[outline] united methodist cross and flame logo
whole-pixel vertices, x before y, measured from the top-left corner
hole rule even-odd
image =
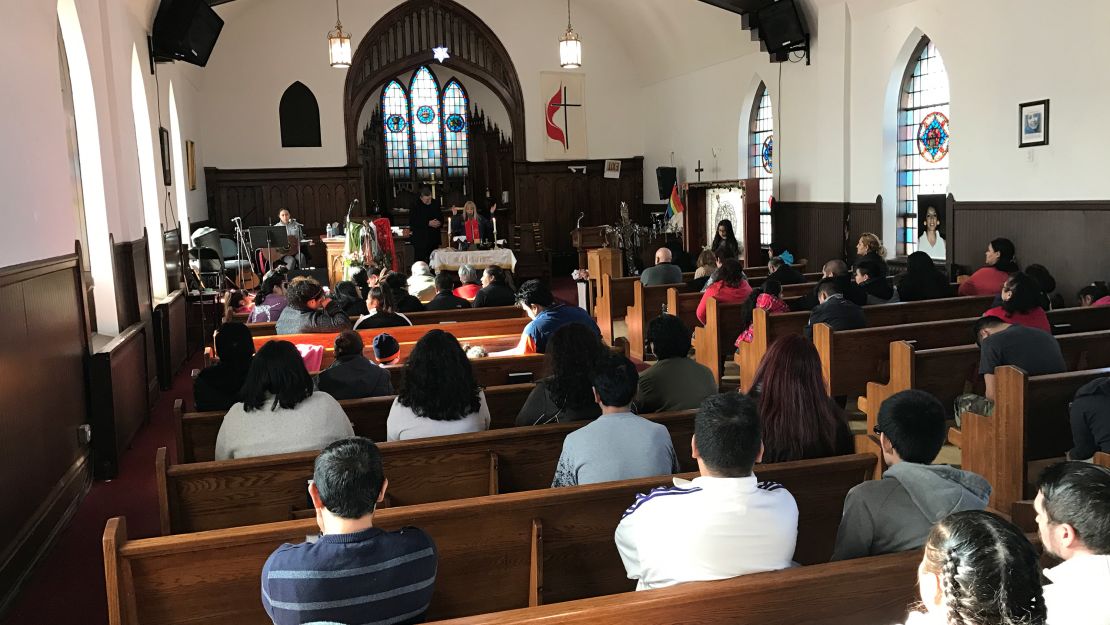
[[[564,151],[570,151],[569,108],[582,107],[582,103],[570,103],[568,96],[566,84],[560,83],[558,88],[549,99],[546,106],[546,131],[548,138],[559,143],[563,146]]]

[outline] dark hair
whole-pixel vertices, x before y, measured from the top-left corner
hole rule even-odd
[[[751,473],[760,450],[761,438],[761,423],[756,403],[748,397],[739,393],[730,392],[708,396],[701,404],[695,416],[695,443],[698,454],[708,468],[726,477],[746,477]]]
[[[554,302],[554,298],[548,286],[539,280],[534,279],[524,282],[516,295],[517,302],[522,303],[528,306],[537,305],[545,308],[551,306]]]
[[[827,271],[834,274],[834,276],[839,275],[847,275],[849,272],[849,268],[846,262],[840,259],[833,259],[826,262],[822,267],[823,271]]]
[[[286,283],[286,276],[284,272],[274,271],[270,271],[263,280],[260,288],[256,296],[256,303],[260,304],[264,303],[265,298],[273,293],[274,288],[279,287],[284,287]]]
[[[369,273],[374,272],[372,267],[369,269],[361,267],[352,273],[351,278],[357,287],[361,299],[365,300],[370,288],[369,283]]]
[[[245,305],[247,297],[243,291],[237,290],[229,292],[225,297],[223,321],[231,321],[236,313],[236,309]]]
[[[820,279],[818,283],[816,289],[818,296],[823,294],[829,297],[836,294],[844,294],[843,286],[840,281],[834,277]]]
[[[926,541],[923,569],[939,576],[947,614],[946,622],[950,625],[1044,625],[1046,621],[1046,607],[1042,591],[1040,567],[1036,551],[1017,527],[986,511],[970,510],[949,515],[934,526]]]
[[[711,247],[718,250],[722,247],[726,247],[730,249],[734,255],[739,252],[739,243],[736,238],[731,220],[726,219],[719,221]],[[722,238],[718,232],[723,225],[726,230],[726,236]]]
[[[1106,288],[1096,284],[1091,284],[1081,288],[1077,294],[1077,299],[1081,301],[1083,297],[1090,297],[1093,302],[1105,297],[1109,294]]]
[[[312,278],[303,277],[292,280],[289,284],[286,291],[287,299],[289,306],[302,311],[306,310],[309,302],[315,300],[324,295],[323,289],[319,282]]]
[[[302,356],[293,343],[282,340],[271,340],[264,344],[257,352],[252,361],[240,393],[246,411],[261,410],[267,399],[267,394],[273,395],[270,410],[276,410],[279,406],[284,409],[293,408],[313,394],[314,384],[305,366]]]
[[[1098,555],[1110,555],[1110,469],[1085,462],[1072,461],[1058,463],[1044,470],[1039,478],[1038,489],[1042,496],[1045,514],[1052,524],[1067,524],[1073,527],[1079,539],[1087,549]]]
[[[455,279],[449,272],[440,272],[435,276],[434,281],[435,288],[437,292],[449,292],[454,289]]]
[[[799,334],[783,336],[772,343],[760,363],[752,382],[753,399],[757,402],[761,421],[767,462],[779,462],[831,456],[837,452],[837,435],[846,425],[844,418],[826,391],[818,352],[812,343]]]
[[[317,457],[314,464],[313,479],[324,507],[333,514],[344,519],[358,519],[374,511],[385,481],[383,465],[379,450],[371,440],[363,437],[354,437],[330,443]]]
[[[980,332],[985,329],[990,329],[1007,323],[1000,318],[992,315],[989,315],[981,317],[977,320],[973,329],[975,343],[981,346],[981,339],[978,337]]]
[[[692,345],[691,340],[692,332],[679,317],[668,314],[661,314],[650,321],[648,328],[648,337],[653,346],[653,352],[659,361],[671,358],[684,358],[688,356]]]
[[[504,270],[498,265],[494,264],[486,267],[484,273],[489,276],[492,283],[502,284],[506,284],[506,275]]]
[[[879,263],[872,260],[862,260],[855,265],[855,271],[869,279],[876,278],[881,278],[883,275],[883,271]]]
[[[764,281],[762,288],[762,292],[775,297],[780,297],[782,293],[782,286],[778,280],[769,278]]]
[[[407,277],[403,274],[395,272],[390,272],[383,279],[385,284],[394,295],[398,295],[404,293],[407,286]],[[368,292],[368,298],[371,296]]]
[[[419,189],[418,193],[419,197],[428,197],[432,196],[432,190],[430,186],[426,185],[422,185]]]
[[[1046,267],[1040,264],[1030,264],[1025,269],[1025,273],[1037,283],[1043,293],[1049,294],[1056,290],[1057,286],[1056,282],[1054,278]]]
[[[362,354],[364,349],[364,343],[362,337],[358,332],[351,330],[345,330],[337,335],[334,342],[335,353],[336,357]]]
[[[729,259],[737,259],[737,254],[734,248],[722,244],[713,247],[715,260],[722,263]]]
[[[1008,273],[1012,273],[1020,270],[1020,266],[1016,263],[1015,259],[1016,251],[1013,242],[1006,238],[997,238],[992,240],[989,244],[992,249],[999,254],[999,258],[993,266],[997,269]]]
[[[392,290],[388,288],[384,288],[380,286],[375,286],[370,289],[367,300],[378,300],[378,305],[375,310],[379,313],[391,313],[395,312],[395,308],[394,295]]]
[[[336,299],[341,302],[354,301],[361,301],[365,299],[360,293],[356,284],[351,281],[341,281],[336,284],[334,291]]]
[[[220,362],[232,365],[247,365],[255,353],[253,338],[247,326],[241,323],[225,322],[219,326],[214,339],[216,354]]]
[[[743,279],[743,267],[739,260],[735,258],[730,258],[723,261],[721,265],[716,272],[717,277],[716,280],[721,282],[726,286],[732,288],[738,288]]]
[[[769,245],[769,251],[772,257],[780,257],[782,253],[787,250],[786,246],[778,242],[771,242]]]
[[[778,256],[774,256],[769,259],[768,264],[772,272],[777,270],[782,267],[786,265],[785,261],[780,257]]]
[[[1042,294],[1041,288],[1033,278],[1022,272],[1018,271],[1010,275],[1002,288],[1011,292],[1009,300],[1004,300],[1001,306],[1003,310],[1010,314],[1023,313],[1040,307]]]
[[[754,311],[758,308],[757,303],[759,296],[763,294],[764,290],[760,287],[753,290],[743,304],[740,313],[740,322],[739,327],[745,329],[749,328],[754,323]]]
[[[626,357],[613,353],[609,353],[598,359],[592,375],[592,387],[596,389],[602,404],[608,407],[621,407],[630,405],[636,393],[639,379],[635,365]]]
[[[880,406],[877,422],[877,429],[887,437],[894,449],[904,461],[920,464],[932,464],[943,446],[946,435],[945,409],[938,399],[928,392],[912,389],[899,392],[886,399]]]
[[[545,362],[548,374],[546,389],[548,394],[560,409],[581,410],[596,405],[592,391],[592,368],[608,351],[595,332],[580,323],[571,323],[561,327],[553,333],[547,344]]]
[[[442,421],[456,421],[480,410],[479,387],[475,379],[471,365],[464,351],[454,336],[442,330],[434,329],[427,332],[414,346],[403,367],[403,374],[397,401],[403,406],[409,407],[417,416]]]

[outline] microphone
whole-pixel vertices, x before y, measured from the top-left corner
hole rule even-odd
[[[235,216],[237,217],[234,217],[230,220],[234,223],[241,223],[241,217]]]

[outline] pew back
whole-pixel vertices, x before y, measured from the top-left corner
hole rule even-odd
[[[631,357],[640,361],[644,360],[646,349],[647,329],[650,321],[659,315],[667,304],[668,291],[672,289],[679,291],[685,291],[685,284],[670,284],[654,286],[645,286],[638,281],[633,284],[633,297],[632,304],[626,308],[625,319],[630,352]]]
[[[496,307],[488,307],[434,311],[423,311],[405,314],[414,325],[425,325],[446,323],[504,319],[523,318],[527,316],[523,309],[519,306],[500,306]],[[259,322],[246,324],[252,335],[256,337],[276,336],[276,322]],[[352,326],[357,320],[359,316],[351,316]]]
[[[693,329],[699,325],[696,315],[696,311],[701,298],[701,294],[694,292],[684,292],[676,288],[669,288],[667,291],[667,299],[666,304],[668,313],[677,316],[685,323],[687,327]]]
[[[492,336],[520,334],[529,321],[525,316],[516,318],[469,321],[457,323],[443,323],[432,325],[419,325],[363,330],[358,331],[366,345],[372,345],[374,338],[380,334],[387,333],[391,335],[400,343],[417,341],[433,328],[449,332],[462,342],[468,339]],[[256,350],[267,342],[276,338],[297,344],[318,345],[331,350],[338,332],[324,332],[283,335],[275,337],[255,336],[254,341]]]

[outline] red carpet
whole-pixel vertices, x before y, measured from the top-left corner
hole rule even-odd
[[[150,422],[138,433],[131,447],[122,457],[119,478],[106,482],[95,482],[69,526],[61,535],[53,550],[38,565],[3,623],[7,625],[104,625],[108,623],[105,593],[101,539],[106,521],[113,516],[126,516],[130,539],[159,535],[159,527],[154,472],[154,463],[156,448],[164,446],[173,450],[172,404],[175,398],[191,396],[190,369],[202,366],[199,353],[175,377],[172,389],[161,394],[151,412]]]

